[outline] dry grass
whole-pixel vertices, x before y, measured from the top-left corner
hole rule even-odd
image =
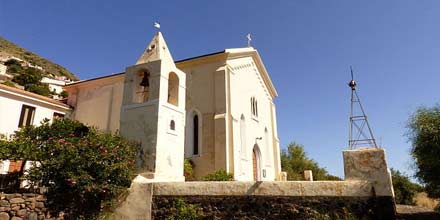
[[[415,197],[416,205],[432,209],[434,209],[438,204],[439,206],[440,200],[436,199],[429,198],[425,192],[420,192],[422,193],[418,193]]]

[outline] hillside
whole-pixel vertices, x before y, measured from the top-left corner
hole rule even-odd
[[[40,57],[40,56],[25,49],[11,42],[0,36],[0,57],[11,56],[17,57],[30,63],[34,65],[37,65],[43,68],[46,74],[51,74],[55,76],[65,76],[72,80],[79,80],[76,76],[65,68],[44,58]]]

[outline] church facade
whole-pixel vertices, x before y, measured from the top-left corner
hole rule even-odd
[[[174,61],[162,35],[159,31],[154,37],[135,65],[127,67],[125,72],[69,84],[65,88],[69,93],[68,104],[73,107],[71,117],[84,123],[95,126],[104,131],[115,132],[119,131],[121,135],[140,144],[139,174],[148,181],[184,181],[183,170],[183,160],[188,157],[193,161],[195,174],[199,178],[221,169],[233,174],[236,181],[274,181],[280,178],[280,154],[274,99],[277,94],[258,52],[252,47],[229,49],[215,53],[178,61]]]

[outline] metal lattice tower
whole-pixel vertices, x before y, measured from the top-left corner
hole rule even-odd
[[[368,122],[367,117],[364,110],[356,90],[356,83],[354,80],[353,71],[350,65],[351,76],[351,80],[348,84],[352,91],[351,96],[350,124],[349,139],[349,149],[353,149],[357,147],[373,147],[377,148],[376,140],[375,139],[371,128]]]

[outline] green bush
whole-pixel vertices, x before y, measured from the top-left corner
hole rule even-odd
[[[64,90],[60,93],[60,95],[61,97],[66,98],[68,97],[68,92]]]
[[[423,190],[423,188],[419,185],[410,181],[409,177],[403,174],[399,171],[397,170],[391,169],[391,172],[393,185],[395,196],[395,202],[398,204],[411,205],[415,205],[414,197],[415,197],[417,193]]]
[[[34,183],[47,188],[48,205],[52,209],[65,212],[68,219],[94,219],[102,209],[106,209],[111,206],[114,199],[126,191],[134,177],[136,148],[121,137],[113,134],[99,132],[94,128],[86,126],[78,122],[67,119],[55,120],[50,124],[47,120],[38,127],[29,126],[19,130],[12,141],[0,141],[0,149],[8,148],[7,152],[0,151],[2,158],[38,161],[24,178]]]
[[[26,86],[25,85],[25,90],[31,92],[44,96],[49,97],[51,93],[48,85],[46,84],[31,84]]]
[[[195,180],[193,166],[194,168],[194,164],[192,160],[188,158],[185,158],[184,163],[184,172],[185,180],[188,181],[193,181]]]
[[[1,84],[11,87],[15,87],[14,83],[10,81],[6,81],[2,83]]]
[[[281,166],[283,171],[287,172],[287,179],[293,181],[297,181],[304,180],[303,173],[306,170],[312,170],[313,178],[315,180],[342,180],[338,177],[329,174],[326,169],[319,166],[317,162],[312,159],[310,159],[304,149],[304,146],[293,142],[289,144],[286,150],[281,153]]]
[[[424,185],[429,197],[434,198],[440,198],[440,180],[439,176],[440,164],[440,105],[438,104],[430,108],[421,107],[411,117],[408,124],[408,135],[412,145],[411,154],[415,163],[416,173],[415,175]]]
[[[229,173],[222,169],[218,170],[213,173],[209,174],[204,177],[203,178],[204,181],[232,181],[233,179],[233,175]]]
[[[170,211],[172,214],[165,219],[170,220],[198,220],[203,218],[204,217],[203,213],[203,209],[196,205],[192,204],[188,204],[182,199],[176,199],[174,202],[173,206]]]
[[[37,84],[35,85],[40,84],[40,82],[43,76],[43,72],[37,69],[33,68],[26,68],[25,71],[13,77],[12,81],[17,83],[21,85],[26,87],[28,85]]]
[[[17,64],[11,64],[13,65],[9,65],[7,68],[7,72],[10,73],[20,73],[24,71],[23,67],[21,65]]]

